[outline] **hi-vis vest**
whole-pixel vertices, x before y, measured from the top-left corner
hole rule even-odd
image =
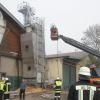
[[[77,85],[76,88],[77,91],[78,89],[78,100],[83,100],[83,91],[85,90],[89,90],[89,100],[93,100],[94,94],[95,90],[96,92],[96,87],[95,86],[85,85]]]
[[[5,91],[4,89],[5,83],[6,82],[2,81],[0,83],[0,90]]]
[[[55,85],[55,91],[58,93],[62,92],[61,91],[62,81],[60,80],[56,80],[55,83],[56,87]]]
[[[56,80],[56,86],[62,86],[62,84],[61,80]]]
[[[9,94],[10,93],[10,89],[11,83],[9,82],[7,83],[6,84],[6,90],[4,94]]]

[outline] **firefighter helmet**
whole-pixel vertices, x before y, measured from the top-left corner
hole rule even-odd
[[[6,76],[5,80],[8,81],[9,80]]]
[[[57,79],[60,79],[58,76]]]
[[[90,68],[84,66],[80,68],[79,73],[80,75],[91,76],[90,69]]]

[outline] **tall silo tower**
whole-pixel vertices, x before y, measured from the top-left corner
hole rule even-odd
[[[44,74],[45,58],[45,48],[44,31],[44,20],[40,18],[35,16],[35,12],[32,7],[31,8],[27,2],[24,2],[19,5],[18,6],[18,11],[23,14],[24,18],[24,24],[26,31],[26,33],[22,34],[21,37],[21,46],[22,52],[23,68],[23,77],[28,79],[31,82],[35,81],[37,83],[42,83],[40,82],[44,80]]]

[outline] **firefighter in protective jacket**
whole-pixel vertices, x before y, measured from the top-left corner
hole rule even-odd
[[[79,73],[79,81],[75,83],[75,84],[70,87],[68,96],[68,100],[98,100],[100,99],[97,99],[98,97],[96,99],[94,98],[95,96],[96,90],[96,86],[95,86],[89,83],[91,82],[89,80],[91,76],[90,69],[90,68],[84,66],[80,68]]]
[[[5,81],[4,80],[0,80],[0,100],[4,100],[4,94],[6,86],[5,85]]]
[[[57,79],[56,79],[54,84],[56,85],[54,85],[55,95],[54,100],[60,100],[61,96],[61,92],[62,82],[60,78],[58,76]]]
[[[5,86],[6,88],[4,94],[4,100],[10,100],[10,93],[11,83],[8,78],[5,78]]]

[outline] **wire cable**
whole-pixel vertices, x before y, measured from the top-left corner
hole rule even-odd
[[[57,42],[57,69],[58,73],[57,73],[59,77],[59,69],[58,60],[59,56],[58,58],[59,55],[58,52],[59,54],[58,49],[59,49],[58,46],[58,39]]]

